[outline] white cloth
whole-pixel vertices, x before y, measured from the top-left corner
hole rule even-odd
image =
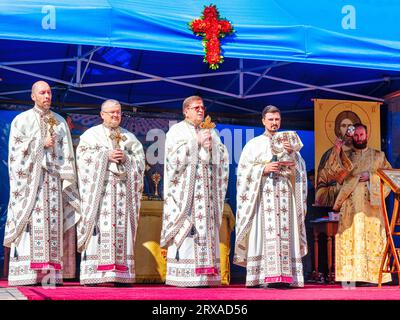
[[[234,263],[247,268],[246,285],[251,286],[282,282],[297,286],[304,286],[301,257],[307,253],[307,247],[304,221],[306,210],[306,198],[307,192],[305,163],[298,152],[294,152],[295,160],[295,175],[290,175],[288,170],[281,170],[281,172],[266,176],[262,176],[265,165],[272,160],[271,143],[271,135],[264,134],[249,141],[243,149],[238,166],[237,191],[236,238]]]
[[[142,145],[133,134],[122,128],[121,133],[127,139],[120,142],[120,148],[125,151],[126,163],[118,165],[109,161],[107,154],[117,146],[110,137],[111,131],[102,124],[89,129],[81,136],[77,151],[77,161],[80,193],[82,200],[81,204],[82,218],[77,228],[78,238],[78,249],[82,254],[80,280],[82,284],[91,284],[109,282],[116,282],[133,283],[135,278],[134,250],[142,190],[145,159]]]
[[[56,113],[51,112],[43,113],[36,107],[18,115],[12,122],[10,131],[9,154],[10,198],[5,232],[4,245],[11,248],[10,254],[9,285],[24,285],[35,284],[41,280],[42,275],[46,275],[47,271],[55,272],[55,282],[62,283],[63,255],[63,233],[72,228],[79,218],[79,197],[77,189],[74,156],[69,129],[64,119]],[[44,148],[44,142],[49,128],[45,120],[51,115],[59,123],[53,128],[58,140],[53,148]]]
[[[183,121],[171,127],[166,137],[164,172],[164,209],[160,245],[168,248],[166,284],[185,287],[219,285],[221,280],[220,269],[219,238],[219,229],[221,224],[229,170],[229,162],[227,149],[222,143],[215,130],[211,129],[212,143],[212,152],[208,151],[198,145],[197,136],[197,130],[209,130],[207,129],[197,129],[187,121]]]

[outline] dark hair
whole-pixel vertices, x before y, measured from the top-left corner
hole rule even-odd
[[[264,118],[264,116],[268,113],[277,113],[281,114],[280,110],[275,106],[273,105],[269,105],[265,107],[262,112],[262,118]]]
[[[122,107],[119,101],[118,101],[114,99],[108,99],[104,101],[101,105],[101,111],[103,111],[105,107],[106,106],[110,105],[111,106],[119,106],[122,112]]]
[[[367,134],[368,132],[367,126],[361,123],[355,123],[354,125],[355,129],[359,128],[360,127],[364,128]]]
[[[338,114],[335,120],[335,129],[334,127],[335,134],[337,137],[341,137],[340,127],[341,123],[344,119],[350,119],[353,123],[353,124],[357,123],[361,123],[361,121],[359,117],[355,112],[348,110],[344,111],[343,111]]]

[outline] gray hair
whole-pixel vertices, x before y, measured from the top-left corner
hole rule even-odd
[[[113,99],[109,99],[105,101],[104,101],[101,106],[101,111],[104,111],[104,108],[107,106],[119,106],[121,109],[121,105],[118,100]]]
[[[183,102],[182,112],[183,111],[194,101],[198,101],[199,100],[203,101],[203,99],[199,96],[194,95],[194,96],[187,97]]]

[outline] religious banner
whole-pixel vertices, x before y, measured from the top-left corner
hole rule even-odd
[[[314,118],[315,140],[315,169],[319,167],[321,159],[326,152],[333,147],[336,138],[344,138],[348,127],[357,123],[361,123],[367,126],[368,130],[368,146],[375,149],[380,150],[381,146],[380,127],[380,102],[354,101],[340,100],[314,99]]]

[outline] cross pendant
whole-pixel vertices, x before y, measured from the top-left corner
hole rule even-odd
[[[200,127],[204,129],[211,129],[215,128],[215,123],[211,121],[211,118],[208,114],[204,121],[200,124]]]
[[[120,140],[125,141],[128,139],[123,135],[122,135],[120,130],[118,127],[115,131],[111,133],[109,137],[114,141],[118,149],[119,147],[120,149]]]
[[[52,116],[50,116],[44,119],[44,120],[49,126],[49,132],[51,136],[54,132],[54,128],[52,128],[60,123]]]

